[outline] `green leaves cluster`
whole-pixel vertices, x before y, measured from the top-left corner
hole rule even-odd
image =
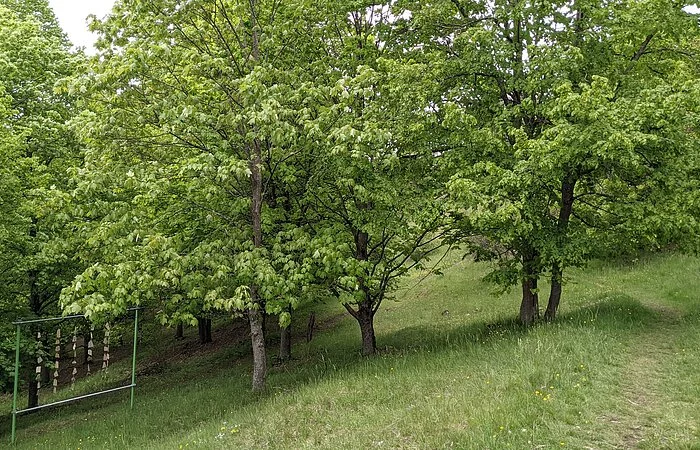
[[[0,325],[0,389],[9,377],[8,357],[14,345],[14,332],[10,322],[19,318],[59,313],[58,298],[61,290],[76,273],[68,236],[66,206],[70,199],[66,192],[69,168],[79,164],[77,141],[66,123],[73,113],[73,99],[56,89],[58,81],[73,74],[80,65],[80,56],[69,53],[69,45],[46,1],[20,1],[2,0],[0,4],[0,284],[3,288],[0,294],[0,312],[5,322]]]
[[[468,2],[461,0],[416,1],[198,0],[121,0],[106,19],[90,25],[100,34],[98,55],[69,80],[55,84],[77,66],[62,34],[49,20],[27,21],[14,1],[15,15],[2,15],[0,64],[7,75],[0,85],[2,151],[3,215],[0,239],[36,256],[12,267],[13,278],[39,276],[40,284],[61,288],[64,311],[84,312],[97,321],[135,305],[150,305],[164,324],[189,323],[212,313],[249,314],[253,339],[258,312],[276,315],[286,327],[296,307],[326,296],[336,297],[360,325],[364,354],[376,352],[373,318],[403,275],[424,264],[444,244],[459,244],[495,266],[490,278],[503,287],[523,284],[522,321],[529,323],[539,316],[537,280],[546,275],[553,284],[546,316],[554,319],[566,268],[612,253],[681,244],[695,248],[698,222],[698,20],[679,5],[663,1],[618,0],[602,3],[585,0]],[[26,6],[48,18],[42,1]],[[85,148],[77,159],[75,133]],[[79,111],[66,129],[77,97]],[[81,273],[53,271],[59,265]]]

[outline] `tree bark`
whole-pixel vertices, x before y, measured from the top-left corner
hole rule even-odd
[[[289,325],[280,329],[280,340],[279,361],[287,361],[291,359],[291,323]]]
[[[538,255],[534,250],[530,250],[523,258],[523,277],[521,281],[522,285],[522,300],[520,310],[520,322],[525,325],[529,325],[539,319],[539,300],[537,291],[539,272],[537,265]]]
[[[377,350],[375,333],[373,321],[374,315],[371,305],[366,302],[363,302],[358,309],[356,318],[360,327],[362,339],[362,356],[371,356],[376,354]]]
[[[175,335],[175,339],[180,340],[184,338],[184,327],[182,323],[178,323],[176,326]]]
[[[530,325],[536,321],[539,317],[539,312],[538,295],[536,291],[537,287],[537,279],[535,278],[527,277],[522,280],[522,299],[520,311],[520,322],[525,325]]]
[[[89,331],[85,333],[84,333],[82,337],[83,341],[82,343],[83,351],[83,365],[87,365],[89,360],[88,356],[88,344],[90,339],[90,335]]]
[[[557,228],[560,250],[567,237],[567,232],[573,209],[573,205],[575,200],[574,194],[576,182],[575,178],[567,176],[562,182],[561,193],[561,205],[558,220]],[[554,320],[559,306],[562,292],[562,283],[563,271],[561,261],[556,261],[552,264],[551,273],[551,288],[547,307],[545,313],[545,320],[549,322]]]
[[[358,277],[358,282],[360,290],[364,292],[364,299],[358,306],[358,310],[354,311],[351,307],[346,305],[346,309],[353,315],[358,322],[360,327],[362,340],[362,356],[370,356],[376,354],[376,340],[373,322],[375,305],[362,277]],[[366,261],[368,257],[368,247],[369,237],[367,233],[362,231],[355,232],[355,241],[356,249],[355,258],[360,261]]]
[[[248,310],[253,351],[253,374],[252,387],[254,391],[264,390],[267,367],[264,331],[263,302],[258,291],[258,287],[253,283],[250,287],[251,302],[253,307]],[[262,177],[261,170],[262,154],[259,140],[254,139],[250,166],[252,195],[251,210],[251,219],[254,248],[262,248],[262,225],[261,220],[262,198]],[[257,38],[253,38],[255,42],[257,46]]]
[[[251,339],[253,355],[253,368],[252,387],[253,391],[259,391],[264,390],[267,370],[266,352],[262,324],[262,315],[260,311],[252,307],[248,312],[251,334]]]
[[[557,312],[562,292],[562,271],[558,263],[552,265],[552,272],[550,293],[547,307],[545,313],[545,320],[549,322],[553,321],[556,317]]]
[[[198,326],[198,332],[200,343],[204,344],[212,342],[211,319],[205,318],[197,318]]]
[[[252,387],[253,391],[261,391],[265,386],[267,367],[263,317],[264,311],[264,305],[257,285],[253,282],[250,287],[250,295],[252,306],[248,309],[253,353],[253,372]],[[262,230],[262,202],[263,198],[262,161],[262,152],[261,143],[258,137],[254,137],[251,144],[249,165],[251,186],[251,221],[253,244],[256,249],[263,247]],[[257,0],[249,0],[251,22],[251,60],[256,65],[260,58],[259,33],[257,18]]]
[[[291,319],[293,310],[290,304],[286,309],[290,316],[290,323],[285,327],[280,327],[280,340],[279,361],[287,361],[291,359],[292,339]]]
[[[50,384],[51,380],[51,373],[48,367],[43,363],[41,369],[41,382],[42,386],[46,386]]]
[[[38,390],[36,378],[36,373],[33,371],[28,371],[27,381],[28,383],[28,398],[27,407],[31,408],[35,407],[39,405]]]
[[[307,343],[311,342],[312,339],[315,326],[315,312],[311,312],[311,313],[309,317],[307,325],[306,340]]]

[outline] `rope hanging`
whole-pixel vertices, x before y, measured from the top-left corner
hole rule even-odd
[[[38,391],[41,387],[41,375],[43,358],[42,358],[41,354],[37,354],[37,363],[35,371],[36,373],[36,377],[37,389]],[[41,343],[41,332],[37,332],[37,341]]]
[[[90,330],[89,336],[89,340],[87,344],[87,375],[88,377],[91,373],[91,365],[93,361],[93,349],[94,345],[93,340],[94,325],[91,325]]]
[[[103,343],[104,346],[103,351],[103,360],[102,369],[106,372],[108,368],[109,364],[110,354],[109,355],[110,332],[111,328],[109,323],[105,323],[105,333]]]
[[[73,390],[75,382],[77,371],[77,327],[78,326],[74,327],[74,331],[72,339],[72,348],[73,352],[72,365],[71,388]]]
[[[61,330],[59,327],[56,332],[55,351],[55,370],[53,376],[53,392],[56,393],[58,384],[59,371],[59,367],[61,344],[60,340],[61,338]]]

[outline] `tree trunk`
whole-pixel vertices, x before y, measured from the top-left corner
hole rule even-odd
[[[36,373],[33,371],[28,372],[27,383],[28,381],[28,400],[27,407],[31,408],[35,407],[39,405],[38,390],[36,377]]]
[[[311,312],[311,313],[309,317],[307,325],[306,340],[307,343],[311,342],[313,335],[315,324],[315,312]]]
[[[266,352],[262,324],[262,315],[260,311],[254,308],[248,310],[249,321],[250,325],[253,356],[253,370],[252,387],[253,391],[259,391],[264,390],[267,370]]]
[[[49,368],[44,363],[41,368],[41,382],[42,386],[46,386],[50,384],[51,380],[51,373]]]
[[[253,391],[261,391],[265,386],[267,367],[263,317],[264,311],[264,305],[257,286],[253,282],[250,287],[250,295],[252,307],[248,309],[253,353],[253,374],[252,385]],[[251,221],[253,244],[255,249],[263,247],[262,230],[262,204],[263,196],[262,163],[262,152],[261,143],[259,137],[254,137],[251,144],[249,165],[251,186]],[[259,32],[257,20],[257,0],[249,0],[251,24],[251,59],[255,65],[260,60]]]
[[[83,340],[82,344],[83,350],[83,365],[87,365],[88,363],[89,358],[88,351],[88,344],[90,340],[90,333],[88,332],[84,334],[83,334],[82,338]]]
[[[291,359],[291,324],[288,325],[280,329],[280,340],[279,361],[287,361]]]
[[[182,323],[178,323],[176,326],[175,335],[175,339],[180,340],[184,338],[184,327]]]
[[[290,323],[285,327],[280,327],[280,340],[279,361],[287,361],[291,359],[291,352],[292,344],[291,340],[292,336],[292,330],[291,319],[293,310],[291,304],[286,308],[290,316]]]
[[[362,341],[362,356],[368,356],[375,355],[377,351],[376,340],[373,322],[374,313],[373,313],[371,305],[366,302],[363,302],[358,309],[356,318],[360,326]]]
[[[211,319],[205,318],[197,318],[198,326],[198,332],[200,343],[204,344],[212,342]]]
[[[538,254],[534,249],[530,249],[523,257],[523,277],[521,281],[522,285],[522,299],[520,311],[520,322],[525,325],[529,325],[539,318],[539,302],[537,288],[539,274],[538,261]]]
[[[571,176],[566,176],[562,183],[561,192],[561,205],[558,220],[557,228],[560,251],[566,241],[568,228],[573,209],[573,205],[575,200],[574,193],[576,183],[576,179]],[[547,308],[545,314],[545,321],[554,321],[559,306],[562,292],[562,283],[563,271],[561,261],[555,261],[552,266],[551,273],[551,288]]]
[[[362,356],[368,356],[376,354],[376,341],[373,323],[374,311],[374,303],[362,277],[358,277],[358,283],[360,288],[364,293],[364,299],[358,306],[358,310],[354,311],[348,305],[346,308],[358,322],[360,327],[362,340]],[[359,230],[355,233],[355,241],[356,249],[355,258],[360,261],[366,261],[368,257],[368,249],[369,237],[367,233]]]
[[[258,291],[258,287],[254,283],[250,288],[251,302],[253,306],[248,311],[253,352],[253,376],[252,385],[253,391],[261,391],[265,386],[267,366],[264,332],[264,321],[263,302]],[[259,140],[254,139],[251,163],[250,165],[251,175],[252,200],[251,205],[251,218],[254,248],[262,248],[262,227],[261,218],[262,196],[262,179],[261,168],[262,158]]]
[[[548,304],[545,313],[545,320],[549,322],[553,321],[556,317],[557,312],[562,292],[562,271],[559,265],[555,263],[552,268],[551,286]]]
[[[267,323],[268,315],[265,310],[265,307],[264,302],[261,302],[261,306],[260,308],[261,312],[262,324],[263,335],[263,339],[267,346],[267,341],[266,339],[268,335],[267,328]]]
[[[527,277],[522,280],[522,300],[520,310],[520,322],[525,325],[529,325],[539,318],[539,312],[538,295],[536,291],[537,287],[537,279],[535,278]]]

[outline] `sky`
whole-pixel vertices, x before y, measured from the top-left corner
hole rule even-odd
[[[56,15],[62,28],[67,34],[74,46],[86,48],[87,53],[94,54],[93,43],[97,37],[88,30],[86,19],[88,15],[93,14],[100,18],[109,13],[115,0],[49,0],[49,3]]]

